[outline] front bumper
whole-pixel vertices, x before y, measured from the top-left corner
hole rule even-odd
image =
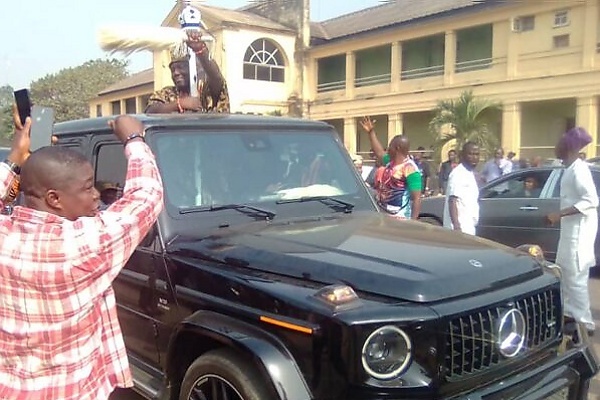
[[[600,367],[598,360],[592,349],[587,344],[568,350],[554,359],[535,368],[508,377],[489,386],[485,386],[474,392],[454,397],[450,399],[489,400],[505,400],[509,399],[530,400],[539,400],[552,398],[556,393],[568,388],[568,400],[586,399],[590,380],[598,371]]]
[[[591,378],[600,370],[600,364],[593,350],[585,343],[565,351],[552,359],[536,366],[525,370],[488,385],[483,385],[472,391],[446,397],[439,397],[434,394],[425,395],[421,393],[415,395],[395,393],[372,393],[356,391],[346,398],[350,399],[371,400],[430,399],[434,398],[448,400],[530,400],[557,399],[580,400],[587,399],[587,394]],[[563,394],[568,392],[568,396]]]

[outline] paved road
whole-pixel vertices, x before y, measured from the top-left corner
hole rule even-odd
[[[590,280],[590,290],[592,301],[592,308],[593,316],[596,322],[597,327],[597,331],[592,340],[596,354],[600,355],[600,266],[597,273]],[[131,391],[120,390],[122,391],[115,392],[111,397],[110,400],[142,400],[142,397]],[[591,385],[590,394],[587,400],[600,400],[600,374],[594,378]]]

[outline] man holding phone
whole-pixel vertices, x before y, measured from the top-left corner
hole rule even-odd
[[[0,216],[0,348],[0,399],[107,399],[116,386],[128,387],[133,385],[116,311],[116,304],[111,284],[127,260],[154,223],[162,207],[163,187],[153,154],[143,140],[143,124],[131,116],[122,116],[110,122],[115,135],[122,143],[128,162],[127,177],[123,196],[105,211],[99,212],[99,195],[94,186],[94,170],[83,154],[64,147],[48,146],[30,154],[30,117],[22,124],[15,108],[15,133],[9,158],[0,164],[0,199],[5,196],[15,178],[20,174],[24,206],[15,207],[12,216]]]
[[[21,89],[14,92],[14,95],[21,125],[24,125],[27,117],[31,117],[32,123],[30,137],[30,151],[34,151],[38,149],[52,144],[52,134],[54,122],[54,108],[32,105],[28,89]]]

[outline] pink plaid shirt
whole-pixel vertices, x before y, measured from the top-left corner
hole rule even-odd
[[[85,217],[70,221],[55,215],[17,206],[11,216],[0,216],[0,399],[74,399],[106,399],[116,386],[129,387],[132,381],[121,331],[117,318],[115,298],[111,283],[155,221],[162,207],[163,188],[153,155],[143,142],[131,142],[126,147],[125,153],[128,159],[127,177],[123,197],[95,217]],[[14,177],[6,164],[0,164],[0,197],[5,195]]]

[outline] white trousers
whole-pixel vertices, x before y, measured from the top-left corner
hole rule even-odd
[[[591,312],[590,298],[588,286],[589,276],[589,268],[583,268],[580,272],[572,262],[567,262],[560,265],[562,270],[562,280],[561,284],[564,301],[564,314],[571,317],[580,323],[584,323],[587,329],[595,329],[595,324]]]

